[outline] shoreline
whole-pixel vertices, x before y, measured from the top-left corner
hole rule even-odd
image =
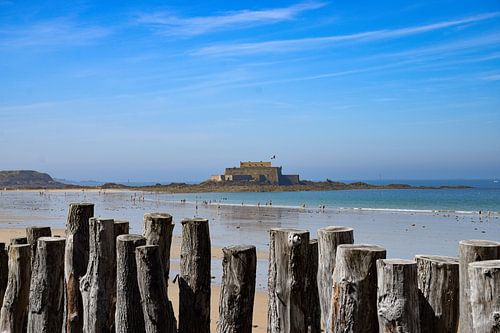
[[[404,213],[413,214],[443,214],[472,215],[477,215],[481,211],[475,210],[430,209],[399,208],[385,207],[359,207],[327,206],[321,207],[298,205],[290,205],[274,204],[270,205],[251,203],[235,203],[215,201],[204,203],[204,200],[197,201],[181,199],[175,200],[169,200],[149,199],[143,199],[149,202],[160,202],[172,204],[178,204],[201,205],[213,207],[215,206],[234,207],[249,207],[263,209],[286,209],[302,211],[328,212],[343,211],[347,212],[351,211],[364,212]],[[78,188],[80,189],[73,188],[69,189],[0,189],[0,194],[5,193],[19,192],[36,193],[97,193],[102,194],[123,193],[128,192],[133,193],[154,194],[170,194],[174,195],[185,194],[203,194],[226,193],[230,194],[237,193],[251,193],[249,192],[202,192],[186,193],[182,192],[178,193],[170,193],[146,190],[124,189]],[[483,216],[489,215],[492,217],[500,217],[500,211],[495,211],[481,210]],[[318,191],[322,193],[327,191]]]

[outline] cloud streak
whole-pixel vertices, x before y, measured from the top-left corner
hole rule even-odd
[[[306,2],[296,4],[288,7],[257,10],[246,10],[226,12],[219,15],[184,18],[176,16],[170,13],[162,12],[141,15],[137,18],[136,23],[144,25],[155,30],[161,34],[171,36],[189,37],[206,34],[211,32],[265,25],[286,21],[294,19],[303,12],[321,8],[327,4],[320,2]]]
[[[51,46],[80,45],[87,44],[91,42],[105,37],[111,34],[111,29],[95,26],[84,26],[66,18],[60,18],[52,20],[39,22],[27,26],[16,28],[12,27],[0,28],[0,47],[15,47]]]
[[[329,46],[341,42],[363,42],[398,38],[455,27],[478,22],[498,17],[500,16],[500,12],[494,12],[467,17],[456,20],[451,20],[430,24],[394,29],[385,29],[349,34],[319,37],[279,40],[249,43],[240,43],[222,44],[207,46],[194,51],[193,55],[229,56],[251,54],[285,52],[298,51],[306,49]]]

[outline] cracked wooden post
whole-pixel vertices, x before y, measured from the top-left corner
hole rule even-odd
[[[483,333],[500,332],[500,260],[490,260],[486,261],[474,262],[470,264],[468,269],[470,282],[470,299],[472,311],[472,332],[477,333]]]
[[[209,228],[209,222],[207,219],[197,218],[182,221],[182,236],[180,260],[179,291],[179,333],[206,333],[210,332],[210,307],[211,285],[211,250]]]
[[[386,256],[386,249],[380,246],[375,245],[357,244],[342,244],[337,247],[335,269],[333,275],[332,300],[332,312],[331,332],[354,332],[365,333],[378,332],[377,307],[377,268],[376,263],[378,259],[384,259]]]
[[[417,255],[415,258],[417,265],[417,279],[419,291],[419,302],[420,324],[422,332],[433,332],[456,333],[458,328],[459,314],[459,263],[458,258],[454,257],[427,255]]]
[[[66,227],[66,241],[64,263],[65,286],[66,290],[65,297],[66,301],[65,318],[65,329],[67,333],[79,333],[83,332],[83,309],[82,298],[79,286],[80,280],[85,274],[87,269],[89,252],[89,219],[94,216],[94,204],[88,203],[73,203],[69,205]]]
[[[138,285],[140,293],[145,325],[145,333],[176,333],[176,322],[172,306],[168,299],[166,285],[164,278],[163,267],[161,261],[160,249],[158,245],[145,245],[136,248],[137,275]],[[191,326],[196,326],[195,321],[200,320],[197,318],[192,318]]]
[[[380,332],[393,332],[420,333],[419,308],[418,298],[417,267],[416,262],[411,260],[395,259],[382,259],[377,261],[377,270],[378,288],[377,292],[378,302],[378,319]]]
[[[115,262],[114,219],[109,219],[91,218],[89,226],[89,259],[86,273],[80,280],[80,289],[82,296],[82,302],[84,311],[83,322],[83,332],[109,332],[113,326],[114,318],[114,312],[112,312],[113,300],[112,291],[116,282],[111,278]]]
[[[268,293],[269,297],[268,310],[268,333],[303,333],[307,332],[307,314],[305,289],[306,283],[307,261],[309,242],[309,232],[305,230],[274,228],[270,230]]]
[[[2,307],[0,313],[0,332],[19,333],[23,333],[27,323],[29,296],[31,273],[31,248],[29,244],[22,244],[18,245],[11,245],[9,248],[9,259],[8,264],[9,268],[7,288],[6,289]]]
[[[305,291],[307,299],[307,320],[308,333],[321,333],[321,313],[319,297],[317,277],[318,271],[318,241],[314,239],[309,241],[307,270]]]
[[[172,216],[165,213],[148,213],[144,215],[144,236],[146,239],[147,245],[158,245],[160,248],[161,260],[165,276],[166,283],[168,284],[170,268],[170,255],[173,230],[175,225],[172,222]]]
[[[3,300],[7,286],[8,278],[8,255],[7,251],[5,247],[5,243],[0,243],[0,309],[3,303]]]
[[[472,332],[472,309],[470,303],[470,286],[468,270],[468,266],[471,262],[500,259],[500,243],[495,241],[483,240],[463,240],[459,242],[460,278],[460,300],[459,333],[468,333]]]
[[[57,237],[39,237],[37,244],[37,255],[32,273],[29,301],[28,322],[27,333],[49,332],[54,333],[61,332],[63,325],[64,289],[64,264],[65,238]]]
[[[28,244],[30,244],[31,250],[31,259],[32,267],[34,263],[36,258],[37,242],[40,237],[50,237],[52,236],[51,229],[50,227],[41,227],[31,226],[33,227],[28,227],[26,228],[26,232]]]
[[[117,296],[115,318],[116,333],[122,333],[135,332],[140,333],[145,332],[145,328],[144,319],[137,277],[137,269],[135,251],[137,247],[146,245],[146,239],[140,235],[125,235],[118,236],[116,242],[117,264]]]
[[[333,281],[332,279],[336,260],[337,246],[343,244],[351,244],[354,242],[353,229],[348,227],[340,226],[330,226],[318,229],[318,275],[317,279],[319,296],[323,325],[326,333],[331,331],[331,321],[332,315],[331,310]]]
[[[245,333],[252,333],[252,327],[253,311],[255,292],[256,270],[256,250],[255,246],[247,245],[237,245],[223,248],[223,259],[222,263],[223,267],[223,271],[222,282],[219,301],[219,318],[217,324],[217,333],[226,333],[230,332]]]
[[[10,244],[8,245],[28,244],[27,237],[21,236],[19,237],[15,237],[10,239]]]
[[[116,251],[116,241],[118,236],[128,234],[129,232],[129,221],[123,220],[114,220],[114,237],[113,239],[115,251],[114,263],[111,264],[113,268],[111,272],[112,276],[110,277],[114,280],[113,288],[111,292],[112,296],[112,304],[111,311],[113,318],[112,325],[110,329],[114,332],[116,330],[114,321],[116,309],[117,289],[117,274]]]

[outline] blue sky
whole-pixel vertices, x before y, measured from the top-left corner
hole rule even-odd
[[[274,154],[285,172],[298,173],[308,179],[370,179],[485,178],[500,177],[500,1],[224,1],[154,1],[132,2],[104,1],[0,1],[0,169],[37,169],[61,178],[124,181],[174,181],[201,180],[243,160],[266,160]]]

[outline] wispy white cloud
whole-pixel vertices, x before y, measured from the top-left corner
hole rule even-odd
[[[58,19],[34,23],[30,25],[19,27],[0,27],[0,47],[20,47],[43,46],[52,46],[79,45],[86,44],[105,37],[112,33],[111,29],[97,26],[89,26],[76,23],[74,20],[66,18],[56,18]]]
[[[221,15],[182,18],[167,12],[161,12],[149,14],[143,14],[138,17],[136,22],[147,26],[154,29],[160,33],[165,35],[186,37],[200,35],[216,31],[232,29],[239,29],[254,26],[270,24],[289,20],[293,19],[302,13],[306,11],[317,9],[324,7],[327,3],[319,2],[304,2],[287,7],[258,10],[246,10],[226,12],[219,14]]]
[[[319,37],[279,40],[249,43],[218,44],[205,47],[196,50],[191,54],[200,55],[211,55],[226,56],[263,53],[282,52],[287,52],[332,45],[339,42],[357,42],[399,38],[424,33],[478,22],[498,17],[500,16],[500,12],[494,12],[466,17],[456,20],[451,20],[430,24],[394,29],[385,29],[349,34]]]
[[[486,75],[480,78],[483,80],[488,81],[500,81],[500,73],[496,73],[492,74]]]

